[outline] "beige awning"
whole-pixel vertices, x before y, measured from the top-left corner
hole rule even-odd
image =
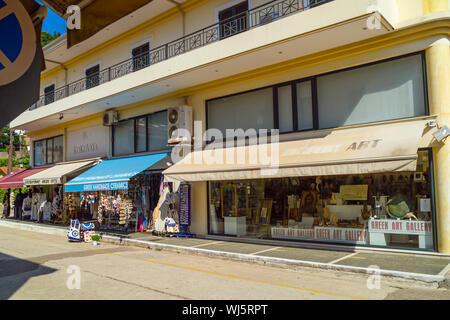
[[[215,149],[209,145],[210,150],[196,151],[191,153],[182,160],[163,172],[166,181],[184,181],[189,182],[204,181],[236,180],[270,178],[320,176],[409,171],[415,171],[417,164],[417,153],[419,146],[422,147],[421,141],[426,125],[430,119],[422,119],[406,121],[371,125],[331,131],[324,131],[293,137],[297,140],[286,141],[259,146],[257,145]]]
[[[90,161],[67,162],[58,164],[50,168],[28,177],[24,179],[24,185],[28,186],[41,185],[46,185],[63,184],[63,177],[66,176],[71,175],[79,171],[89,168],[98,162],[97,160],[88,160]]]

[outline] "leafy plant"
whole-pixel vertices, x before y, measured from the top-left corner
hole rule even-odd
[[[95,241],[99,241],[100,240],[100,236],[96,234],[92,236],[92,240]]]

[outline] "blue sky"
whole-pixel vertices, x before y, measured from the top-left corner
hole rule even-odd
[[[44,21],[42,30],[47,32],[51,34],[55,31],[59,32],[62,34],[61,35],[66,33],[66,24],[65,20],[60,17],[50,9],[48,7],[47,10],[48,12],[47,17]],[[42,5],[43,5],[41,1],[36,1]]]

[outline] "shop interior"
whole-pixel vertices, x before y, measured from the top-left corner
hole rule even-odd
[[[209,182],[209,233],[252,238],[320,241],[343,242],[367,245],[430,249],[433,245],[432,231],[433,208],[431,161],[429,150],[418,151],[417,172],[402,172],[320,177],[306,177],[237,181],[225,181]],[[387,226],[382,233],[374,227],[385,226],[377,222],[389,223],[394,221],[431,222],[425,225],[425,230],[415,230],[415,224],[408,225],[399,231]],[[350,235],[346,238],[333,238],[332,233],[341,230],[351,235],[348,231],[358,231],[354,239]],[[426,238],[426,244],[422,244],[422,236]]]

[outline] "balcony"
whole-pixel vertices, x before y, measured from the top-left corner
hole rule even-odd
[[[385,34],[393,30],[390,16],[393,10],[382,4],[391,4],[385,0],[345,0],[311,1],[309,6],[305,8],[297,7],[299,0],[277,0],[258,7],[159,47],[94,74],[44,95],[31,110],[24,112],[12,122],[11,126],[16,129],[31,131],[38,130],[96,114],[111,109],[116,108],[172,93],[257,70],[321,52]],[[379,20],[381,28],[367,29],[368,18],[374,16]],[[380,4],[380,11],[368,11],[374,4]]]
[[[193,50],[230,37],[260,26],[264,25],[293,14],[313,8],[335,0],[309,0],[308,6],[304,6],[304,0],[274,0],[262,5],[239,14],[215,24],[151,50],[148,52],[124,61],[102,70],[96,75],[90,76],[76,81],[57,89],[53,92],[42,95],[39,99],[29,110],[35,109],[97,86],[158,63]]]

